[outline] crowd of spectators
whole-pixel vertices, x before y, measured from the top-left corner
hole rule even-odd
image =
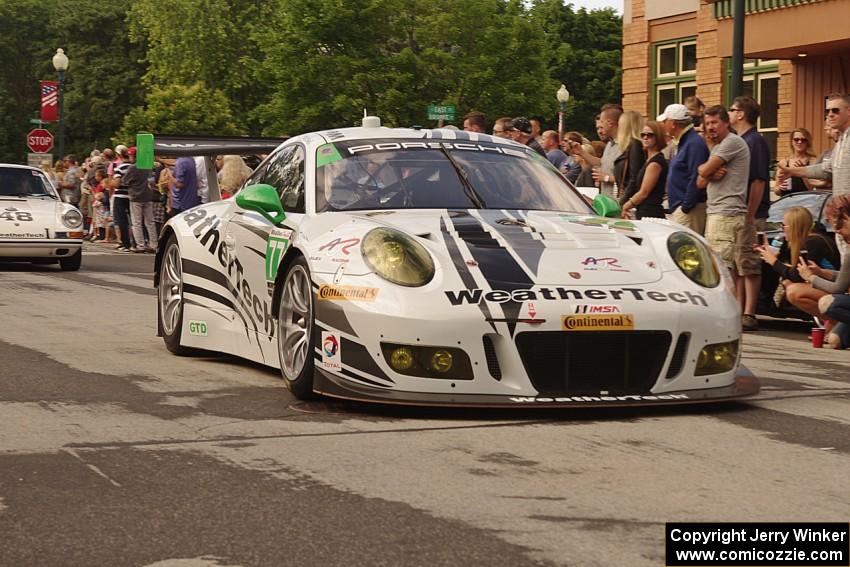
[[[756,128],[761,110],[758,102],[748,96],[737,96],[728,108],[718,105],[707,107],[696,97],[690,97],[681,104],[671,104],[654,120],[645,121],[639,113],[615,104],[604,104],[596,118],[596,143],[578,132],[539,132],[539,124],[525,117],[496,119],[491,134],[515,140],[546,156],[553,166],[578,187],[595,186],[600,193],[618,199],[624,218],[668,218],[703,235],[731,273],[742,314],[742,327],[746,332],[758,330],[757,309],[765,262],[774,280],[764,283],[775,288],[775,302],[789,302],[826,327],[828,344],[836,348],[850,348],[850,178],[850,95],[836,94],[827,96],[824,129],[833,146],[817,157],[813,154],[811,132],[797,127],[791,134],[789,155],[777,162],[774,192],[777,196],[817,189],[831,189],[833,194],[825,213],[836,234],[833,241],[813,219],[807,209],[797,206],[787,211],[783,224],[784,236],[775,248],[759,240],[765,230],[771,199],[771,160],[768,144]],[[463,129],[485,133],[486,120],[481,112],[472,112],[465,117]]]
[[[160,230],[165,221],[173,216],[209,200],[209,191],[204,157],[183,157],[176,159],[161,159],[155,163],[153,169],[138,169],[135,164],[136,148],[118,144],[114,149],[94,150],[79,164],[75,155],[68,155],[51,166],[50,162],[42,162],[41,168],[51,180],[58,191],[61,199],[78,207],[85,218],[84,228],[87,240],[112,246],[120,252],[151,253],[156,249]],[[240,155],[217,156],[215,162],[218,182],[223,199],[228,197],[250,176],[251,170]]]

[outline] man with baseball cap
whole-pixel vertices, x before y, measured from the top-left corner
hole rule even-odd
[[[136,246],[130,250],[137,253],[148,252],[154,253],[159,242],[154,220],[151,186],[152,170],[146,170],[138,169],[136,163],[136,147],[130,147],[128,151],[130,164],[124,173],[123,180],[128,189],[133,237]],[[148,246],[145,246],[145,234],[142,227],[143,223],[148,237]]]
[[[542,157],[546,158],[546,153],[537,141],[533,138],[533,129],[531,121],[526,117],[518,117],[513,119],[512,124],[513,129],[511,132],[513,140],[520,143],[528,146],[538,152]]]
[[[698,168],[709,159],[709,151],[705,142],[694,129],[692,117],[685,106],[681,104],[669,104],[657,119],[666,133],[675,139],[678,147],[669,164],[667,183],[668,204],[672,220],[689,228],[702,235],[705,231],[706,215],[706,192],[697,188]]]

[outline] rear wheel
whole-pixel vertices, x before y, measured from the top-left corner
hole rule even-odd
[[[61,258],[60,257],[59,262],[60,266],[63,271],[78,271],[81,265],[82,253],[82,249],[79,249],[76,253],[70,256]]]
[[[304,400],[317,397],[313,390],[314,355],[313,350],[314,303],[309,272],[306,261],[303,257],[299,257],[289,266],[284,280],[278,315],[278,344],[281,372],[287,386],[296,398]]]
[[[179,246],[174,238],[170,238],[166,245],[159,276],[158,289],[158,314],[160,330],[166,346],[170,352],[179,355],[191,354],[192,350],[180,345],[183,314],[183,294],[182,261]]]

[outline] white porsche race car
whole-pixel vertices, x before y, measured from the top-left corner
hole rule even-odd
[[[231,353],[279,369],[294,396],[305,399],[319,394],[347,399],[425,405],[509,406],[573,406],[684,403],[724,400],[757,393],[759,381],[740,365],[741,316],[726,275],[701,237],[669,221],[621,221],[616,203],[600,196],[592,208],[550,164],[524,145],[481,134],[444,130],[390,129],[367,123],[362,127],[305,134],[286,141],[266,158],[234,199],[201,205],[172,219],[165,225],[155,261],[159,331],[170,351],[181,354],[193,349]]]
[[[27,261],[42,263],[58,262],[63,270],[79,270],[81,263],[82,253],[83,217],[78,209],[61,201],[55,189],[42,171],[33,167],[9,164],[0,164],[0,260]]]

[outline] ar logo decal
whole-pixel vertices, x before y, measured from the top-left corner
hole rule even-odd
[[[270,234],[267,243],[265,262],[265,276],[267,282],[273,282],[276,277],[280,263],[285,253],[289,246],[292,230],[284,229],[273,229]]]

